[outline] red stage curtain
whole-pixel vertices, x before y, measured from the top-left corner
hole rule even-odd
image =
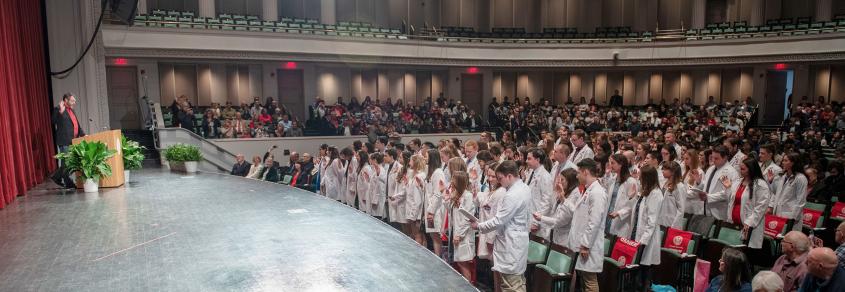
[[[50,101],[47,90],[47,74],[44,55],[44,37],[42,33],[41,1],[0,1],[0,69],[0,208],[4,207],[30,188],[43,181],[48,174],[56,168],[56,163],[52,157],[55,153],[52,134]]]

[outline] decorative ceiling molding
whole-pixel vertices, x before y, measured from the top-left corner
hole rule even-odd
[[[631,67],[654,66],[688,66],[754,64],[763,63],[792,62],[814,62],[837,61],[845,60],[845,52],[838,52],[814,54],[802,54],[728,57],[698,58],[631,59],[609,60],[513,60],[509,61],[495,60],[479,60],[436,58],[383,57],[355,55],[336,55],[291,53],[185,49],[137,48],[105,48],[106,57],[119,57],[165,59],[208,59],[231,60],[264,61],[292,61],[365,64],[441,66],[518,67]]]

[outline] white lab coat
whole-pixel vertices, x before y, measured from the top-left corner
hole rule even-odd
[[[734,155],[730,161],[730,163],[734,168],[737,172],[741,171],[740,170],[740,166],[745,159],[747,158],[747,155],[738,150],[736,154]]]
[[[324,195],[331,199],[337,200],[338,195],[339,191],[338,180],[338,173],[337,169],[341,167],[340,159],[334,159],[332,162],[328,163],[322,171],[321,184],[324,185],[325,191]]]
[[[699,189],[703,190],[709,194],[717,193],[725,190],[724,186],[721,182],[721,177],[726,176],[733,182],[731,183],[735,185],[739,183],[740,177],[736,169],[729,163],[725,163],[722,167],[717,169],[715,165],[711,165],[705,173],[699,186]],[[727,212],[727,201],[716,201],[712,203],[708,201],[706,205],[706,212],[717,220],[725,221]],[[711,178],[709,189],[707,189],[708,180],[715,171],[716,173]],[[701,201],[698,197],[697,201]]]
[[[423,206],[425,194],[425,177],[426,173],[422,171],[415,174],[409,170],[407,175],[408,179],[403,187],[404,187],[404,191],[399,191],[398,193],[403,195],[405,202],[405,217],[408,222],[421,220],[423,217]]]
[[[546,169],[541,165],[527,174],[532,199],[531,213],[538,212],[544,216],[550,216],[554,210],[553,209],[556,201],[556,197],[553,190],[553,184],[552,177]],[[538,230],[535,234],[543,238],[548,240],[550,235],[551,229],[540,225]],[[533,224],[540,224],[532,219]]]
[[[580,191],[575,187],[563,202],[558,202],[554,212],[551,216],[542,216],[540,222],[544,225],[553,230],[552,238],[552,242],[567,248],[572,249],[568,246],[569,242],[569,234],[573,215],[577,202],[580,197]]]
[[[612,220],[610,226],[609,233],[618,236],[625,236],[630,233],[630,218],[639,188],[639,183],[634,177],[628,177],[622,184],[618,186],[618,192],[614,205],[607,214],[614,212],[618,212],[618,217],[614,219],[607,218],[607,220]],[[604,178],[605,184],[603,185],[607,191],[606,205],[609,205],[612,200],[611,196],[616,188],[616,175],[611,174]],[[633,187],[635,191],[632,193],[631,191]],[[604,230],[604,226],[601,226],[602,230]]]
[[[660,264],[661,246],[661,242],[660,229],[657,220],[660,215],[661,206],[663,203],[663,192],[660,188],[656,188],[651,191],[647,197],[642,198],[639,203],[640,209],[637,217],[631,216],[632,229],[634,220],[637,220],[637,229],[633,239],[641,244],[645,245],[640,262],[641,265],[656,265]],[[635,201],[634,210],[637,204]]]
[[[703,181],[704,179],[705,181],[704,172],[699,168],[691,171],[689,175],[684,179],[686,190],[684,190],[686,194],[686,198],[685,213],[689,214],[700,215],[704,214],[704,202],[698,197],[698,193],[689,191],[688,192],[688,188],[692,185],[698,187],[689,181],[691,176],[693,176],[692,172],[698,172],[701,176]],[[685,174],[687,173],[683,172]]]
[[[398,161],[394,161],[392,168],[388,174],[386,182],[387,194],[387,198],[395,197],[397,192],[403,192],[406,188],[402,187],[400,181],[400,173],[402,169],[402,165]],[[397,200],[387,200],[388,215],[389,222],[406,223],[405,214],[404,215],[406,209],[404,205],[405,203],[404,197],[401,201]]]
[[[673,191],[669,191],[668,187],[663,187],[663,200],[659,218],[658,219],[658,225],[661,226],[672,227],[676,229],[683,230],[682,222],[684,217],[684,211],[686,207],[687,193],[688,186],[682,182],[679,182],[675,187]]]
[[[445,201],[444,204],[446,208],[450,213],[449,227],[452,234],[453,240],[460,236],[460,242],[457,246],[453,246],[453,260],[456,262],[463,262],[472,260],[475,256],[475,230],[472,229],[469,217],[462,214],[458,209],[463,209],[472,214],[476,212],[476,207],[473,201],[473,196],[471,192],[465,191],[462,195],[458,206],[452,204],[451,200]]]
[[[475,189],[480,189],[481,183],[481,179],[483,172],[479,163],[477,157],[473,157],[470,159],[466,159],[467,169],[467,173],[470,179],[470,185],[467,189],[472,190],[474,185]],[[475,178],[473,178],[473,173],[475,174]]]
[[[501,188],[491,191],[480,192],[476,195],[475,202],[479,209],[479,220],[482,222],[489,220],[495,217],[500,202],[506,191],[505,188]],[[477,254],[479,258],[487,259],[491,259],[492,250],[488,249],[488,244],[492,245],[495,239],[496,233],[494,232],[490,232],[488,233],[481,233],[478,237],[478,250]]]
[[[428,226],[427,222],[425,223],[426,229],[426,233],[439,233],[442,231],[443,217],[442,194],[445,189],[449,187],[446,181],[444,171],[440,168],[434,170],[430,178],[426,183],[425,198],[425,208],[426,214],[424,214],[423,219],[424,221],[428,213],[433,215],[434,226]]]
[[[579,151],[577,151],[577,148],[572,145],[572,149],[574,149],[570,155],[570,161],[577,165],[577,163],[584,159],[589,158],[594,158],[595,155],[593,151],[588,145],[584,145],[582,149]]]
[[[358,168],[358,162],[357,158],[353,158],[347,166],[348,172],[346,179],[347,183],[345,184],[347,185],[345,193],[346,198],[345,201],[349,206],[354,206],[355,204],[357,190]]]
[[[336,199],[342,202],[342,203],[346,203],[347,197],[346,195],[348,186],[347,185],[348,182],[347,177],[347,169],[349,166],[348,162],[345,163],[341,162],[337,171],[337,180],[338,184],[337,191],[337,195]]]
[[[776,179],[781,175],[783,171],[782,168],[772,161],[767,165],[763,165],[762,162],[760,165],[762,172],[764,178],[767,178],[770,171],[774,174],[774,177],[771,183],[769,183],[770,187],[770,189],[773,188],[773,184]]]
[[[318,166],[319,182],[319,186],[318,190],[320,195],[326,196],[326,192],[324,190],[329,182],[327,178],[326,170],[329,166],[329,161],[328,157],[324,157],[320,159],[320,162]]]
[[[369,191],[371,182],[374,178],[374,174],[370,165],[364,165],[359,174],[356,183],[356,191],[358,202],[359,210],[365,213],[370,214],[369,195]]]
[[[384,217],[385,209],[385,203],[387,194],[386,183],[388,175],[387,170],[383,165],[378,165],[374,166],[374,170],[377,166],[378,170],[373,172],[375,179],[371,180],[369,192],[370,215],[381,218]]]
[[[478,229],[483,233],[496,232],[493,251],[493,270],[507,275],[520,275],[526,271],[529,240],[529,214],[531,202],[530,188],[520,180],[516,180],[509,188],[502,198],[495,215],[492,219],[478,223]]]
[[[604,244],[604,227],[607,214],[608,195],[597,179],[585,189],[584,193],[580,194],[579,199],[577,200],[569,235],[569,242],[568,246],[574,251],[578,252],[582,246],[589,249],[589,257],[579,257],[575,269],[581,271],[595,273],[601,272],[603,267],[604,252],[603,248]]]
[[[577,171],[578,167],[571,161],[570,160],[566,160],[561,166],[561,162],[555,161],[552,167],[552,169],[550,173],[551,174],[553,178],[558,175],[564,170],[571,168]]]
[[[742,183],[733,183],[730,190],[724,190],[718,193],[708,194],[708,202],[720,200],[727,202],[728,206],[726,217],[728,222],[735,224],[743,224],[748,225],[751,229],[751,233],[749,239],[749,247],[758,249],[762,247],[765,214],[771,197],[771,193],[767,183],[763,180],[757,180],[755,181],[753,198],[749,198],[750,188],[746,187],[742,194],[741,201],[740,217],[743,222],[734,222],[731,215],[734,205],[737,191]]]
[[[803,208],[806,203],[807,187],[807,178],[801,173],[797,173],[790,178],[785,175],[781,176],[772,183],[775,195],[768,205],[773,208],[773,213],[777,216],[783,217],[789,219],[795,219],[795,230],[800,230],[803,214]]]

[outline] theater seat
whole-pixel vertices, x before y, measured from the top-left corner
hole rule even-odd
[[[778,221],[785,222],[782,227],[775,231],[769,232],[764,231],[762,247],[760,250],[749,249],[749,259],[751,264],[757,266],[769,268],[773,266],[776,259],[780,256],[781,252],[780,243],[782,239],[782,235],[785,235],[790,229],[792,224],[800,224],[800,222],[794,223],[788,219],[771,215],[766,215],[763,224],[765,225],[758,228],[766,228],[766,226],[770,226],[769,230],[777,224],[772,221]]]
[[[701,240],[701,236],[695,233],[671,228],[662,228],[664,236],[663,244],[661,248],[661,263],[654,269],[654,283],[668,285],[675,287],[679,291],[692,291],[694,282],[694,270],[696,261],[698,257],[695,253]],[[687,238],[689,238],[683,252],[679,252],[677,248],[680,245],[676,239],[677,236],[682,236],[681,241]]]
[[[549,251],[549,245],[548,241],[544,239],[533,234],[529,234],[529,243],[527,261],[527,266],[525,274],[527,282],[529,285],[533,282],[531,278],[532,274],[530,271],[532,271],[536,265],[541,264],[545,262]]]
[[[531,291],[541,292],[556,291],[568,291],[572,282],[577,254],[572,253],[567,249],[561,246],[555,244],[551,244],[549,253],[545,263],[536,265],[533,270],[532,283],[532,287]]]
[[[721,259],[722,251],[725,247],[733,247],[738,248],[745,252],[746,248],[746,241],[742,240],[741,227],[726,222],[718,221],[715,225],[714,237],[708,240],[701,255],[702,259],[711,262],[711,267],[710,276],[714,277],[720,274],[718,270],[718,261]]]
[[[643,245],[640,245],[635,242],[622,238],[618,238],[613,241],[613,247],[610,252],[610,256],[604,257],[603,271],[599,275],[599,291],[638,291],[640,285],[638,275],[640,268],[639,264],[643,251]],[[634,252],[634,258],[630,260],[621,257],[613,258],[614,252],[620,252],[627,248],[632,247],[632,243],[636,244],[636,252]]]

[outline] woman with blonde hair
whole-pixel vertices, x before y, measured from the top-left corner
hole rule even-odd
[[[412,155],[407,164],[407,169],[403,169],[404,173],[400,187],[405,190],[399,193],[404,197],[405,203],[405,217],[406,219],[405,228],[409,235],[418,243],[423,246],[426,246],[426,240],[421,231],[420,224],[422,218],[425,195],[426,168],[424,158],[420,155]],[[411,154],[407,150],[403,155],[406,153]]]
[[[681,179],[681,168],[677,162],[673,161],[664,161],[662,168],[663,175],[666,181],[663,190],[664,198],[657,224],[666,227],[670,227],[678,229],[683,229],[682,223],[687,197],[687,187]]]
[[[690,147],[682,156],[682,164],[681,166],[683,174],[682,178],[682,182],[688,186],[699,186],[704,173],[699,162],[699,151]],[[684,212],[687,214],[700,215],[704,214],[704,205],[703,201],[699,199],[698,194],[694,192],[687,192]]]
[[[471,214],[475,213],[476,207],[473,201],[473,196],[468,188],[469,184],[469,179],[468,174],[464,171],[457,171],[452,174],[452,180],[450,186],[443,195],[444,203],[447,210],[447,225],[444,233],[448,239],[452,252],[452,260],[456,263],[458,270],[467,280],[471,281],[473,272],[471,261],[475,258],[475,232],[471,227],[470,218],[462,213],[459,209],[465,211]],[[454,159],[461,159],[455,156],[450,162],[450,167]]]

